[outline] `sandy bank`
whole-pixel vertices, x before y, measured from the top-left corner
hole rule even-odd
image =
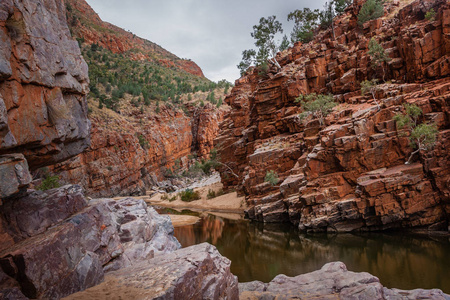
[[[167,199],[161,199],[165,195],[161,193],[154,194],[150,197],[142,197],[148,204],[177,209],[191,209],[199,211],[225,212],[238,213],[243,213],[246,208],[245,199],[244,197],[238,197],[236,192],[234,192],[219,196],[212,199],[207,199],[207,195],[209,190],[217,192],[222,189],[222,184],[219,182],[206,186],[193,189],[200,193],[201,199],[190,202],[184,202],[177,197],[175,201],[170,201]],[[171,193],[166,195],[170,198],[177,195],[177,193]]]

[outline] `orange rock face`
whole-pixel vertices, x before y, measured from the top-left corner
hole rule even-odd
[[[64,182],[80,184],[84,187],[88,195],[96,197],[123,195],[143,194],[147,188],[164,179],[164,171],[174,166],[176,161],[180,162],[183,167],[187,167],[189,154],[196,152],[199,157],[207,157],[213,147],[213,141],[219,130],[218,124],[222,120],[223,112],[208,104],[203,107],[192,107],[189,116],[181,111],[174,111],[170,109],[161,109],[160,115],[149,117],[143,117],[140,124],[135,124],[128,119],[117,119],[106,122],[102,119],[92,119],[93,124],[91,132],[91,145],[85,152],[66,162],[54,166],[53,170]]]
[[[145,60],[154,61],[159,64],[169,67],[174,67],[200,77],[204,77],[202,70],[196,63],[190,60],[181,59],[158,45],[154,43],[136,36],[132,33],[107,22],[103,22],[95,11],[89,5],[85,0],[67,0],[68,10],[68,19],[72,32],[76,37],[81,38],[88,44],[96,44],[115,53],[125,53],[130,56],[133,60],[140,61]]]
[[[0,4],[0,154],[19,152],[24,154],[31,169],[61,161],[74,156],[83,151],[89,145],[89,132],[90,124],[87,118],[87,109],[86,96],[89,82],[87,67],[76,42],[72,39],[66,22],[59,22],[65,18],[65,8],[60,2],[51,3],[41,8],[42,3],[34,1],[17,3],[7,0]],[[46,22],[42,22],[41,16],[47,17]],[[34,14],[36,10],[40,10],[40,15]]]
[[[226,187],[233,187],[245,195],[249,205],[254,206],[247,212],[250,218],[267,222],[292,221],[302,230],[328,231],[381,230],[400,227],[409,227],[447,230],[447,222],[450,211],[450,171],[449,150],[450,76],[449,63],[450,27],[449,23],[450,5],[445,1],[416,1],[403,7],[387,3],[385,10],[388,17],[367,22],[361,30],[355,23],[361,4],[355,1],[335,23],[335,40],[330,30],[321,33],[309,44],[297,43],[294,47],[278,54],[277,59],[281,66],[280,70],[270,69],[267,75],[261,76],[254,70],[238,80],[230,96],[224,100],[233,108],[221,126],[221,134],[215,141],[221,158],[239,177],[234,176],[224,167],[222,171],[222,180]],[[436,144],[432,150],[415,157],[414,164],[404,165],[412,151],[407,137],[397,130],[393,116],[401,111],[403,103],[415,103],[423,110],[422,122],[435,122],[439,131]],[[332,93],[339,104],[325,120],[323,127],[317,119],[300,120],[298,116],[302,109],[294,101],[299,94],[315,93]],[[368,42],[374,36],[391,59],[384,67],[387,83],[382,82],[383,68],[371,68],[371,59],[368,53]],[[370,95],[361,95],[360,81],[377,78],[383,83],[377,86],[376,95],[380,110]],[[274,187],[263,180],[270,169],[277,173],[279,181]],[[423,17],[432,7],[437,13],[436,21],[430,22]]]

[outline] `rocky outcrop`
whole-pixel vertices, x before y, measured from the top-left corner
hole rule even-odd
[[[205,77],[200,67],[193,61],[180,58],[154,43],[136,36],[132,33],[107,22],[103,22],[95,11],[89,5],[85,0],[66,0],[68,15],[68,21],[74,35],[78,38],[89,44],[96,44],[112,52],[129,55],[132,59],[137,61],[148,60],[169,68],[173,67],[178,69],[200,77]]]
[[[231,95],[224,100],[233,108],[221,126],[221,135],[215,140],[220,157],[239,177],[231,176],[228,168],[222,169],[222,180],[226,187],[233,187],[245,195],[248,203],[252,208],[247,212],[250,218],[267,222],[291,221],[303,230],[330,231],[377,230],[410,227],[434,230],[447,230],[450,207],[450,163],[448,159],[449,129],[450,72],[447,65],[450,41],[448,18],[450,7],[448,2],[441,1],[414,1],[406,5],[398,1],[385,4],[385,18],[367,22],[362,29],[357,26],[356,20],[362,1],[355,1],[342,16],[335,19],[335,40],[331,30],[322,32],[309,44],[297,43],[294,47],[276,55],[282,69],[271,68],[267,74],[262,76],[254,69],[237,81]],[[393,116],[401,111],[404,103],[414,103],[424,111],[420,122],[435,122],[439,131],[434,149],[415,157],[412,165],[404,165],[412,151],[408,139],[396,127]],[[323,127],[317,119],[302,120],[297,116],[303,109],[294,101],[299,95],[313,93],[332,93],[339,104],[326,119]],[[372,68],[367,42],[373,37],[382,45],[391,60],[384,67]],[[375,93],[376,101],[367,95],[361,95],[360,81],[376,78],[380,81]],[[280,182],[274,186],[263,180],[268,170],[275,170]],[[436,21],[428,21],[423,17],[432,8],[437,12]],[[383,83],[383,72],[389,82]]]
[[[176,251],[170,254],[139,263],[132,267],[109,273],[102,284],[70,296],[64,299],[119,299],[123,298],[132,299],[238,299],[238,280],[230,271],[230,261],[226,258],[222,257],[215,247],[207,243],[203,243]]]
[[[219,125],[225,112],[209,104],[203,107],[192,106],[188,114],[175,110],[163,108],[158,115],[145,117],[145,121],[140,120],[136,125],[133,119],[119,118],[96,118],[92,120],[93,124],[91,132],[91,145],[85,152],[70,160],[52,167],[52,172],[58,175],[63,182],[81,184],[89,196],[94,197],[124,196],[140,194],[144,194],[146,189],[163,181],[168,170],[176,164],[186,169],[189,165],[188,155],[195,153],[200,157],[207,158],[213,146],[213,140],[218,135]]]
[[[83,151],[89,145],[89,130],[90,124],[87,118],[87,105],[85,96],[88,91],[88,70],[76,41],[72,39],[65,19],[65,7],[61,1],[25,1],[21,2],[6,0],[0,6],[0,154],[19,152],[24,154],[31,169],[65,160]]]
[[[0,254],[0,266],[4,273],[17,282],[22,293],[29,298],[57,299],[99,283],[103,280],[104,273],[133,265],[142,260],[147,260],[157,255],[174,251],[181,246],[173,236],[173,227],[169,217],[163,217],[147,206],[144,201],[129,198],[118,201],[103,199],[92,201],[88,204],[79,186],[66,186],[59,189],[50,190],[46,192],[36,191],[23,198],[7,201],[3,204],[0,218],[3,230]]]
[[[239,284],[240,299],[301,299],[306,298],[329,299],[409,299],[434,299],[449,300],[450,296],[437,289],[429,290],[415,289],[417,290],[407,291],[383,287],[378,278],[366,272],[357,273],[348,271],[346,266],[341,262],[332,262],[323,266],[320,270],[294,277],[290,277],[283,275],[278,275],[270,283],[264,283],[257,281]]]

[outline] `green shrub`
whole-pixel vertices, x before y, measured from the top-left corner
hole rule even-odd
[[[431,9],[425,14],[425,18],[429,21],[433,21],[432,22],[435,20],[436,14],[435,10],[433,8]]]
[[[310,114],[319,119],[320,124],[323,125],[324,123],[324,119],[332,110],[337,104],[334,100],[333,95],[327,95],[312,93],[307,95],[300,95],[295,101],[296,103],[301,102],[301,107],[305,110],[300,117],[303,117]]]
[[[436,140],[438,132],[436,124],[427,124],[423,123],[419,124],[419,118],[423,113],[421,109],[417,105],[413,104],[404,104],[405,113],[395,115],[393,119],[395,120],[398,128],[406,128],[410,132],[409,139],[411,148],[415,149],[411,154],[408,160],[405,164],[409,164],[416,153],[420,153],[420,151],[429,151],[434,147]]]
[[[210,189],[208,190],[207,199],[212,199],[220,196],[225,194],[225,191],[224,193],[223,189],[218,190],[217,192],[213,190]]]
[[[149,143],[142,134],[137,134],[137,137],[139,141],[140,146],[144,149],[148,149],[149,147]]]
[[[271,170],[269,172],[268,170],[264,179],[264,182],[269,182],[270,184],[270,185],[274,186],[279,182],[278,175],[275,171]]]
[[[37,190],[41,190],[43,191],[51,189],[60,187],[61,185],[59,182],[59,177],[56,175],[52,176],[48,175],[46,175],[42,182],[39,186],[36,187]]]
[[[179,194],[181,200],[186,202],[190,202],[195,200],[199,200],[200,199],[200,195],[198,191],[194,191],[193,189],[189,189],[189,188],[184,191],[181,191]]]
[[[366,22],[370,20],[376,19],[382,17],[384,14],[383,0],[367,0],[362,6],[358,15],[358,24],[361,26]]]

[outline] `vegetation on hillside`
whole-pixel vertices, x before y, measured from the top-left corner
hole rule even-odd
[[[287,21],[294,21],[294,25],[293,30],[290,34],[290,41],[285,34],[280,42],[276,38],[283,33],[282,24],[277,20],[275,16],[270,16],[266,18],[261,18],[258,25],[254,25],[251,35],[255,40],[255,45],[257,50],[251,49],[242,51],[242,60],[237,66],[243,76],[250,66],[256,66],[260,75],[266,74],[270,64],[280,68],[279,64],[275,58],[277,52],[282,51],[299,41],[304,42],[308,42],[312,40],[316,32],[332,27],[334,37],[334,31],[333,20],[336,15],[342,14],[347,6],[351,4],[352,0],[332,0],[325,3],[324,10],[312,10],[308,7],[301,10],[296,10],[288,14]]]
[[[232,84],[224,80],[217,83],[208,80],[174,68],[169,68],[161,66],[149,61],[135,61],[123,54],[115,54],[95,44],[82,46],[83,55],[88,63],[89,69],[90,84],[91,96],[98,100],[99,109],[105,106],[110,109],[117,111],[120,100],[124,98],[125,94],[131,95],[133,99],[131,103],[136,107],[149,105],[153,102],[158,103],[159,101],[175,105],[180,104],[183,95],[192,95],[200,91],[209,93],[208,99],[212,104],[216,104],[221,101],[213,95],[216,88],[222,88],[228,89]],[[190,99],[187,96],[183,98]]]
[[[316,118],[318,118],[321,125],[324,125],[324,119],[332,110],[337,104],[334,100],[333,95],[327,95],[312,93],[307,95],[300,95],[295,101],[296,103],[300,103],[302,108],[303,108],[304,112],[300,114],[300,118],[304,118],[310,115]]]
[[[437,133],[438,133],[437,126],[434,124],[419,123],[419,118],[423,113],[421,108],[414,104],[404,104],[404,113],[400,113],[394,116],[394,120],[395,120],[398,128],[401,129],[405,128],[409,135],[410,147],[415,149],[411,154],[409,158],[405,164],[411,163],[413,156],[421,151],[428,151],[432,149],[436,141]]]
[[[366,1],[362,6],[359,12],[358,17],[358,24],[361,26],[366,22],[370,20],[376,19],[382,17],[384,14],[384,9],[383,4],[384,0],[366,0]]]

